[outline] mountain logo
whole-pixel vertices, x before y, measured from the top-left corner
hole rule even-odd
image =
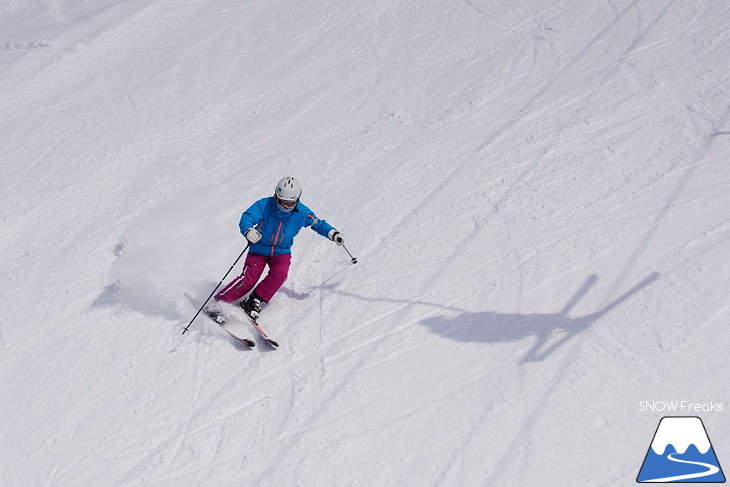
[[[664,417],[660,421],[637,478],[637,483],[668,483],[675,482],[724,483],[726,480],[702,421],[699,417]]]

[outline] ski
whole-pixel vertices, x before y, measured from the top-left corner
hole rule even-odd
[[[204,315],[213,322],[218,325],[231,336],[248,347],[254,348],[256,346],[256,342],[252,339],[243,337],[245,325],[243,323],[236,321],[227,321],[222,313],[215,317],[203,312],[202,314]],[[186,293],[184,293],[193,306],[198,307],[200,306],[193,297]]]
[[[248,315],[245,311],[241,309],[241,311],[251,324],[265,341],[274,348],[279,348],[279,343],[268,336],[257,322]]]
[[[236,329],[233,325],[237,324],[235,323],[228,322],[218,326],[224,330],[230,335],[242,343],[252,348],[256,348],[256,342],[252,339],[247,338],[243,338],[239,336],[241,330]]]

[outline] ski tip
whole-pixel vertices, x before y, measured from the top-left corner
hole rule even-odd
[[[252,348],[255,348],[256,346],[256,342],[252,340],[246,339],[240,339],[241,342],[246,345]]]
[[[279,348],[279,343],[273,340],[269,339],[267,339],[267,341],[271,346],[275,348]]]

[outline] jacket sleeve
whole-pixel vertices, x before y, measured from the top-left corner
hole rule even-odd
[[[260,228],[264,218],[265,205],[268,198],[265,198],[256,202],[243,213],[239,223],[239,227],[241,234],[245,234],[248,229],[254,227]]]
[[[319,234],[325,237],[328,237],[328,233],[335,228],[323,220],[318,219],[314,213],[310,211],[306,217],[305,226],[307,226]]]

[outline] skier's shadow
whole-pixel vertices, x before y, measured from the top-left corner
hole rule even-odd
[[[590,275],[581,287],[560,312],[551,314],[517,314],[493,312],[463,313],[454,318],[434,317],[422,321],[422,323],[438,333],[448,338],[465,342],[503,343],[520,341],[526,338],[534,336],[536,341],[521,359],[520,363],[542,361],[575,336],[585,331],[594,323],[633,295],[649,285],[659,277],[659,273],[652,273],[630,290],[610,303],[599,311],[580,317],[569,317],[570,311],[595,283],[599,278],[595,275]]]

